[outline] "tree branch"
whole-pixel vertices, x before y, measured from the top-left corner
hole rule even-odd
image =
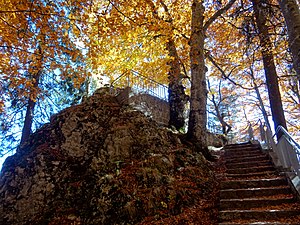
[[[235,85],[247,90],[253,90],[253,88],[251,88],[245,87],[240,84],[237,83],[229,77],[231,73],[232,73],[235,68],[234,68],[230,71],[229,75],[226,75],[225,71],[222,69],[212,57],[209,53],[205,53],[207,54],[205,55],[210,61],[221,73],[223,78],[228,80]]]
[[[236,0],[230,0],[225,6],[216,12],[215,13],[214,15],[207,20],[204,26],[204,32],[206,32],[206,31],[211,24],[220,16],[225,12],[230,9],[230,7],[234,4]]]

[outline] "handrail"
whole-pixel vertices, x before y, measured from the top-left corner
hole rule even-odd
[[[135,91],[139,93],[145,93],[159,98],[165,101],[168,101],[168,87],[165,85],[143,75],[136,71],[132,70],[128,70],[126,71],[111,82],[111,87],[112,87],[119,82],[120,84],[122,80],[122,78],[128,79],[125,81],[127,82],[126,86],[131,88]],[[132,75],[138,79],[136,79],[130,80],[130,75]],[[119,85],[124,86],[124,83]]]
[[[123,73],[111,82],[110,86],[113,86],[114,83],[120,79],[125,75],[126,75],[128,71],[126,71]]]
[[[162,87],[168,88],[168,86],[157,81],[144,75],[143,75],[137,71],[131,69],[129,70],[128,70],[123,73],[111,82],[111,85],[117,81],[121,78],[126,75],[128,76],[128,72],[131,72],[136,76],[144,78],[144,80],[148,80],[152,82],[152,83],[156,83],[157,85],[164,86]]]
[[[297,148],[296,151],[297,149],[297,154],[300,154],[300,146],[293,138],[283,126],[279,125],[276,130],[275,133],[275,135],[274,136],[280,132],[282,132],[288,140],[294,144]]]
[[[261,120],[260,123],[261,143],[263,147],[264,143],[269,150],[270,150],[269,154],[273,159],[275,165],[282,168],[287,172],[294,175],[300,179],[300,146],[292,137],[284,127],[280,126],[276,127],[275,135],[273,135],[270,127],[265,123],[263,124]],[[274,137],[280,132],[282,132],[282,136],[275,142]]]
[[[143,75],[140,73],[134,70],[130,70],[131,72],[140,77],[142,77],[146,80],[148,80],[152,82],[158,84],[156,85],[162,86],[166,88],[168,88],[168,86],[161,83],[151,78],[147,77],[144,75]]]

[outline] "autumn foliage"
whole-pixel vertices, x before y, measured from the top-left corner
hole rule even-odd
[[[28,99],[39,102],[53,94],[53,86],[65,80],[72,83],[76,89],[86,85],[84,89],[89,95],[89,77],[93,75],[108,77],[111,81],[127,71],[134,70],[159,82],[166,84],[172,82],[172,67],[177,66],[179,75],[174,81],[186,88],[186,93],[193,95],[193,87],[199,83],[204,84],[206,77],[217,82],[212,82],[211,90],[218,90],[219,79],[224,84],[217,94],[221,99],[231,95],[232,91],[238,98],[233,105],[228,104],[227,109],[223,112],[225,121],[233,128],[231,132],[239,132],[247,127],[247,120],[253,124],[263,117],[261,114],[251,114],[251,112],[259,111],[263,108],[258,99],[262,100],[267,116],[271,115],[269,106],[261,54],[262,47],[260,43],[253,8],[251,1],[212,1],[162,0],[158,1],[146,0],[130,1],[120,0],[106,1],[102,0],[92,1],[86,0],[56,1],[44,0],[21,0],[0,1],[0,57],[1,85],[0,109],[3,116],[10,117],[12,106],[27,105]],[[288,41],[284,21],[277,2],[271,0],[266,6],[267,18],[266,23],[269,33],[285,113],[290,131],[296,135],[299,127],[297,120],[299,113],[299,89],[288,48]],[[201,65],[202,82],[196,81],[192,71],[199,62],[190,61],[196,46],[193,40],[192,16],[199,13],[203,16],[202,32],[203,36],[202,50],[206,67]],[[191,109],[200,104],[204,108],[202,117],[206,118],[205,112],[206,95],[200,98],[202,103],[192,103],[194,98],[199,101],[199,94],[191,99]],[[211,113],[213,126],[221,127],[221,122]],[[203,6],[203,12],[192,10],[196,4]],[[206,93],[206,84],[196,88],[201,93]],[[50,85],[44,85],[45,80],[50,81]],[[260,93],[260,97],[257,96],[257,89]],[[205,124],[205,119],[199,122]]]

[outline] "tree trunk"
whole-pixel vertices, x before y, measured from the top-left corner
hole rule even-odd
[[[271,42],[268,31],[268,28],[266,24],[266,18],[265,9],[262,4],[260,0],[252,0],[257,26],[259,31],[259,35],[261,47],[261,50],[264,67],[269,98],[271,108],[272,116],[274,122],[275,130],[280,125],[287,128],[282,104],[277,75],[274,61]],[[277,136],[278,140],[282,135],[280,132]]]
[[[204,35],[203,22],[204,18],[203,14],[204,12],[204,8],[201,1],[197,0],[193,0],[192,9],[191,33],[190,44],[190,52],[191,74],[191,88],[190,107],[190,111],[188,129],[188,137],[194,139],[198,144],[204,148],[207,146],[206,135],[206,127],[207,119],[206,110],[207,92],[205,75],[204,50]]]
[[[183,76],[181,74],[181,65],[174,40],[170,36],[166,45],[169,56],[173,58],[169,63],[170,68],[169,75],[169,87],[168,91],[170,96],[168,97],[170,110],[169,127],[174,126],[178,130],[184,127],[185,123],[185,116],[184,114],[185,110],[185,106],[188,101],[188,97],[185,93],[184,87],[182,83]],[[164,8],[165,13],[169,16],[167,19],[172,30],[174,29],[172,17],[167,6],[163,1],[159,1],[160,5]],[[155,18],[159,21],[164,21],[165,19],[163,17],[159,17],[157,13],[156,14],[156,9],[155,5],[153,1],[146,1],[152,9],[152,13],[154,18]]]
[[[259,99],[259,104],[264,118],[266,125],[267,123],[268,128],[271,128],[271,126],[269,122],[268,115],[266,110],[262,99],[260,94],[259,89],[256,83],[254,81],[254,87],[257,97],[258,101]]]
[[[23,127],[22,131],[21,142],[20,140],[20,145],[24,144],[28,139],[32,131],[32,126],[34,114],[34,110],[36,103],[36,98],[35,100],[33,96],[37,96],[32,92],[36,92],[39,84],[40,74],[40,72],[39,71],[35,77],[34,75],[34,79],[33,88],[30,92],[30,96],[28,99],[27,105],[25,118]]]
[[[169,56],[173,57],[173,61],[172,59],[169,64],[170,65],[169,78],[169,99],[170,113],[169,126],[173,126],[178,130],[184,127],[185,123],[185,116],[184,114],[185,110],[185,106],[188,100],[188,96],[185,94],[184,87],[182,84],[182,78],[180,66],[181,66],[179,59],[174,41],[171,38],[167,44],[167,49],[169,53]]]
[[[294,68],[297,74],[297,79],[300,85],[300,11],[296,1],[294,0],[278,0],[280,7],[284,17],[288,33],[289,39],[289,47],[291,51],[292,55]]]
[[[250,68],[250,75],[252,79],[252,81],[256,94],[257,98],[259,102],[260,108],[262,112],[265,122],[270,130],[271,126],[268,118],[268,114],[266,110],[262,99],[261,96],[258,85],[257,84],[255,80],[255,78],[254,73],[252,68]]]
[[[34,101],[29,98],[28,101],[27,105],[25,118],[23,127],[22,131],[22,135],[20,143],[20,145],[24,144],[26,142],[30,135],[32,130],[33,116],[35,104],[36,104],[35,101]]]

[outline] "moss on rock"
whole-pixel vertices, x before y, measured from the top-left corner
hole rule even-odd
[[[0,179],[0,224],[6,225],[45,224],[166,224],[175,223],[183,218],[186,221],[195,221],[200,213],[210,224],[214,224],[213,216],[215,205],[217,183],[209,164],[201,154],[194,151],[183,145],[178,137],[167,129],[159,127],[154,121],[128,106],[120,106],[115,97],[107,94],[95,94],[87,99],[84,103],[66,109],[51,118],[51,122],[35,132],[25,144],[19,148],[16,154],[8,158],[3,166]],[[203,202],[209,202],[204,207]],[[191,212],[196,210],[198,214]],[[210,210],[204,209],[209,206]]]

